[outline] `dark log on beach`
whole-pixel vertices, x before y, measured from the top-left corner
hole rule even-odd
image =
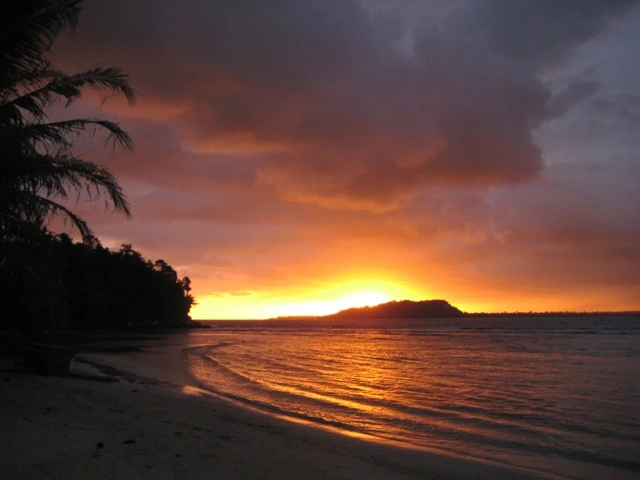
[[[30,343],[19,346],[19,353],[24,362],[25,366],[37,373],[49,375],[63,375],[69,373],[70,363],[71,359],[79,352],[72,348],[64,346],[39,343]]]

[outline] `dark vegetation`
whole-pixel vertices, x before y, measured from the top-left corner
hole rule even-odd
[[[115,252],[103,247],[98,243],[73,243],[65,233],[58,236],[43,232],[40,236],[13,246],[30,265],[26,268],[19,268],[12,275],[3,268],[2,297],[0,304],[0,329],[14,331],[19,330],[44,333],[71,330],[120,330],[125,329],[183,327],[191,325],[189,311],[194,301],[190,293],[189,277],[179,278],[175,270],[163,260],[147,261],[127,244]]]
[[[80,98],[85,89],[95,90],[105,102],[111,96],[122,95],[132,104],[136,96],[125,73],[116,68],[97,67],[71,74],[58,71],[46,58],[57,35],[64,30],[76,28],[83,0],[22,0],[0,2],[0,331],[20,331],[31,335],[76,330],[117,329],[141,327],[175,327],[192,325],[188,312],[194,302],[188,277],[180,279],[173,268],[161,259],[152,264],[127,244],[116,252],[102,247],[85,221],[73,212],[69,199],[85,199],[104,202],[106,206],[129,217],[130,211],[125,194],[109,170],[79,156],[74,150],[74,139],[81,135],[98,138],[102,132],[105,145],[117,149],[132,150],[133,141],[117,123],[97,118],[84,118],[50,121],[46,113],[51,105],[69,106]],[[54,218],[77,229],[81,243],[74,243],[67,234],[57,235],[49,228]]]

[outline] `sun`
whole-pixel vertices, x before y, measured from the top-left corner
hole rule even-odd
[[[341,306],[340,310],[348,308],[371,306],[373,306],[391,301],[392,299],[389,295],[376,291],[364,291],[351,294],[335,301],[336,304]]]
[[[281,317],[322,316],[333,314],[346,309],[374,306],[394,300],[416,300],[424,298],[423,293],[407,283],[390,275],[377,275],[373,272],[360,272],[357,274],[329,279],[322,279],[310,287],[294,290],[281,290],[276,292],[248,291],[241,296],[226,293],[198,297],[198,304],[192,313],[193,317],[199,319],[261,319]]]
[[[332,314],[350,308],[369,306],[373,306],[390,301],[393,297],[378,291],[358,291],[356,292],[347,294],[338,298],[297,302],[293,302],[283,306],[281,316],[320,316]]]

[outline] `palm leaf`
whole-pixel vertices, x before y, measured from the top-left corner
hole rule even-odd
[[[123,191],[110,171],[73,155],[74,137],[82,134],[95,135],[97,131],[104,130],[107,134],[105,144],[119,145],[130,151],[134,145],[130,136],[115,122],[93,118],[86,118],[47,122],[46,108],[56,101],[68,106],[81,97],[86,87],[98,92],[103,102],[113,95],[123,95],[132,104],[136,96],[127,76],[120,69],[96,67],[73,75],[68,75],[53,68],[45,57],[58,33],[65,28],[75,28],[82,0],[0,0],[0,240],[12,239],[15,232],[27,232],[26,222],[40,229],[54,216],[60,215],[69,220],[79,229],[83,237],[91,234],[87,224],[56,199],[66,199],[75,194],[78,201],[83,194],[93,201],[104,198],[107,206],[112,206],[114,210],[130,216],[129,204]]]
[[[87,133],[92,136],[95,135],[98,129],[104,129],[109,133],[105,141],[105,145],[111,143],[114,147],[119,145],[129,151],[133,149],[133,140],[117,123],[101,119],[83,118],[47,123],[34,123],[23,126],[19,130],[28,140],[35,147],[41,147],[45,152],[58,151],[62,149],[69,149],[73,146],[72,137],[83,133]],[[12,133],[9,129],[6,133],[7,138],[11,138]],[[0,139],[5,136],[0,132]]]
[[[129,205],[124,192],[111,172],[107,169],[90,162],[62,153],[55,155],[34,153],[21,161],[13,163],[12,168],[5,168],[5,180],[3,184],[3,191],[0,197],[4,199],[5,205],[10,203],[19,204],[11,199],[11,195],[20,195],[22,191],[31,194],[37,193],[47,198],[52,197],[68,198],[74,191],[78,200],[83,192],[91,200],[97,200],[106,196],[113,206],[114,210],[127,216],[131,215]]]
[[[0,5],[0,72],[0,87],[8,84],[6,80],[18,73],[32,70],[34,66],[43,61],[44,54],[49,50],[56,36],[63,30],[67,28],[75,29],[78,21],[81,0],[22,0],[20,1],[3,1]]]
[[[25,82],[25,84],[36,88],[28,92],[16,93],[15,97],[0,103],[0,108],[10,108],[19,107],[26,110],[37,119],[44,118],[44,109],[50,104],[62,98],[67,107],[81,97],[83,87],[89,87],[101,94],[103,103],[112,95],[123,94],[131,105],[135,103],[136,93],[130,86],[127,75],[117,68],[104,68],[99,67],[74,75],[67,75],[49,69],[41,71],[39,76],[31,75],[31,83]]]
[[[0,224],[5,238],[12,235],[18,238],[24,238],[23,231],[28,233],[33,230],[33,226],[38,226],[47,224],[52,218],[59,215],[68,220],[77,228],[83,239],[91,237],[93,234],[87,223],[63,205],[51,199],[43,197],[37,193],[24,190],[15,193],[13,200],[17,202],[23,207],[16,211],[5,211]]]

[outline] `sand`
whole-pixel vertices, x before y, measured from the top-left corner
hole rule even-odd
[[[547,478],[534,473],[436,452],[416,451],[368,441],[285,420],[243,408],[192,389],[182,389],[162,383],[103,369],[102,373],[80,356],[72,365],[70,376],[41,376],[23,371],[19,364],[5,362],[0,369],[0,478],[4,480],[85,479],[454,479],[506,479]]]

